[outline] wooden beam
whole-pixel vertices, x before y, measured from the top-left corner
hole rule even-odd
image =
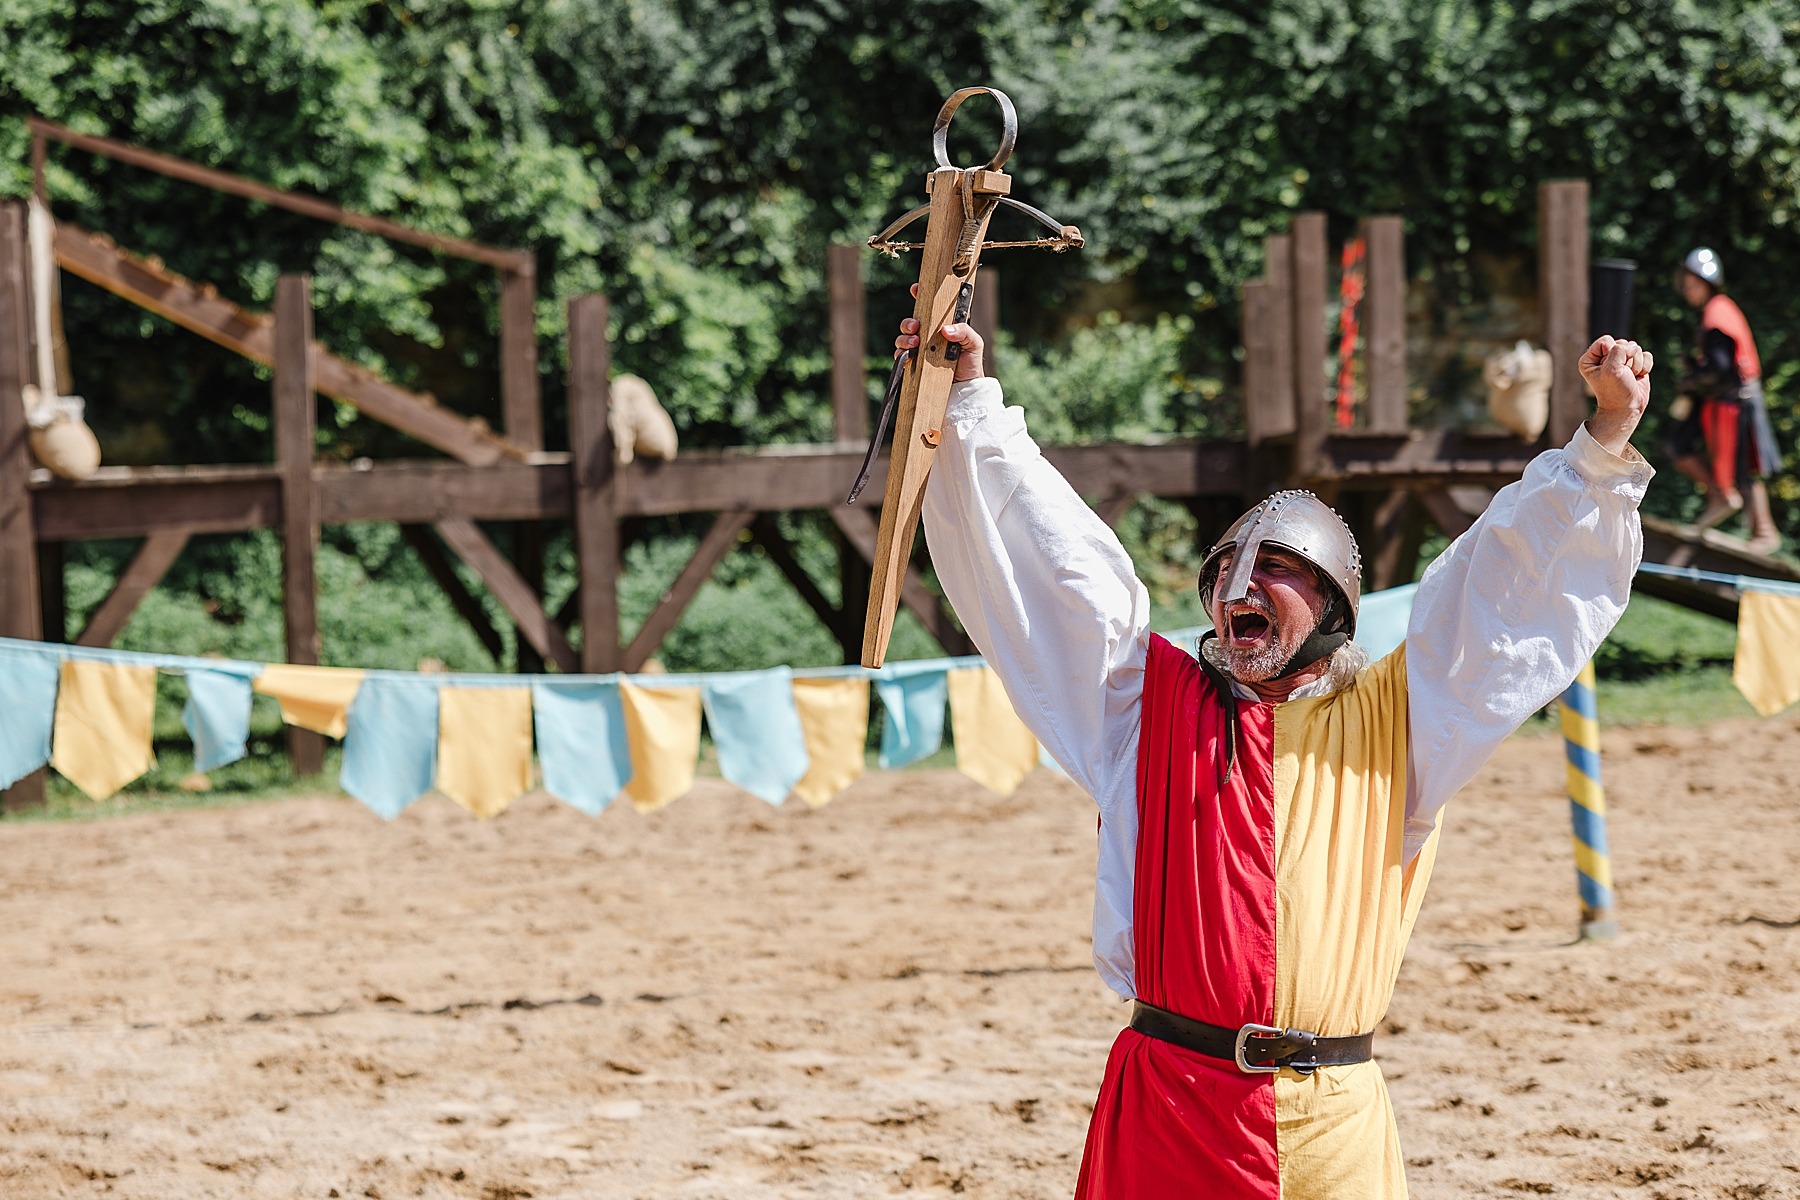
[[[80,149],[187,182],[436,251],[505,269],[514,268],[530,257],[529,252],[499,248],[459,238],[426,232],[383,218],[351,211],[314,196],[282,189],[114,139],[84,134],[38,117],[26,117],[27,125],[35,137],[47,137]]]
[[[219,296],[213,288],[188,281],[153,259],[141,259],[117,248],[108,240],[63,222],[57,222],[56,259],[64,269],[120,297],[247,358],[270,366],[274,360],[273,322],[269,315],[246,310]],[[441,407],[431,395],[405,390],[315,344],[311,346],[315,390],[350,404],[373,419],[389,425],[464,462],[483,466],[507,457],[523,461],[530,451],[496,434],[482,422]]]
[[[539,596],[513,565],[469,518],[447,517],[435,523],[435,528],[448,546],[479,575],[497,600],[513,619],[519,635],[563,673],[577,673],[580,669],[579,658],[542,606]]]
[[[841,640],[847,618],[860,631],[860,611],[844,609],[831,603],[801,564],[793,546],[781,532],[773,516],[765,513],[757,516],[751,526],[752,537],[826,627]]]
[[[721,513],[701,541],[694,554],[662,596],[633,638],[624,653],[624,671],[638,672],[660,646],[663,640],[677,625],[682,614],[720,561],[732,549],[754,518],[755,512],[749,509],[737,509]]]
[[[277,473],[280,481],[284,627],[287,662],[316,666],[320,650],[316,611],[317,596],[316,559],[320,528],[312,477],[317,408],[311,353],[313,314],[307,275],[284,275],[278,278],[273,336],[274,349],[273,422]],[[287,731],[291,766],[296,779],[314,775],[323,769],[324,741],[322,734],[290,726]]]
[[[450,601],[454,610],[463,618],[497,664],[502,660],[504,652],[503,639],[489,618],[486,609],[457,573],[449,557],[426,525],[406,524],[400,526],[403,539],[419,558],[426,570]]]
[[[535,321],[536,281],[534,263],[500,273],[500,321],[501,399],[505,437],[515,445],[534,452],[543,448],[543,428]]]
[[[569,476],[578,576],[579,611],[583,632],[581,668],[588,673],[609,673],[623,669],[617,593],[621,548],[615,492],[614,446],[609,419],[610,395],[610,347],[607,331],[609,314],[606,296],[590,295],[571,299],[568,308],[569,350],[568,415],[571,452]]]
[[[831,369],[830,379],[835,441],[862,444],[868,441],[870,400],[867,383],[866,297],[861,264],[862,245],[834,243],[827,247],[827,283]]]
[[[1366,297],[1364,304],[1365,381],[1368,390],[1367,429],[1375,433],[1400,434],[1408,429],[1405,331],[1406,283],[1402,217],[1389,215],[1367,218],[1361,225],[1366,248]]]
[[[19,201],[0,202],[0,636],[35,640],[42,637],[37,554],[32,505],[28,489],[33,465],[29,445],[29,431],[20,397],[22,388],[33,380],[30,351],[30,299],[25,205]]]
[[[1413,582],[1422,536],[1423,512],[1412,500],[1412,492],[1396,489],[1380,497],[1371,514],[1373,542],[1366,560],[1369,590],[1381,590]]]
[[[1418,492],[1418,499],[1432,523],[1446,536],[1453,539],[1460,536],[1473,525],[1475,517],[1463,510],[1451,495],[1448,488],[1441,487]]]
[[[74,644],[89,647],[110,647],[127,624],[144,596],[164,577],[190,539],[190,535],[184,531],[151,533],[143,542],[127,563],[107,596],[96,606]]]
[[[947,602],[928,589],[916,568],[908,561],[900,592],[900,600],[919,620],[949,656],[973,653],[972,642],[956,623]],[[828,510],[850,545],[866,563],[873,564],[877,549],[877,519],[867,510],[839,505]]]
[[[1304,213],[1294,216],[1290,232],[1293,240],[1292,289],[1294,386],[1296,399],[1295,474],[1301,480],[1311,479],[1323,471],[1325,442],[1330,432],[1330,413],[1326,404],[1326,367],[1327,333],[1325,322],[1327,264],[1326,249],[1326,216],[1322,213]]]
[[[58,643],[66,641],[67,591],[66,587],[64,543],[52,541],[38,541],[38,565],[41,621],[44,641]]]
[[[17,201],[0,202],[0,636],[38,640],[43,634],[34,509],[28,488],[32,466],[21,389],[32,378],[29,348],[30,306],[25,204]],[[45,773],[39,769],[0,794],[0,812],[19,811],[44,805]]]
[[[1539,297],[1544,323],[1544,344],[1554,359],[1547,432],[1552,445],[1564,445],[1588,414],[1587,390],[1577,367],[1589,340],[1589,186],[1586,180],[1546,181],[1539,186]]]
[[[175,471],[169,470],[102,468],[101,476],[79,483],[56,480],[33,490],[31,498],[39,538],[46,542],[147,536],[150,532],[182,530],[190,534],[240,532],[278,526],[281,512],[280,483],[272,467],[260,466],[249,469]]]

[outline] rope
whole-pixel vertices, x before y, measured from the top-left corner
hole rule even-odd
[[[1640,564],[1639,571],[1666,577],[1721,584],[1742,590],[1758,590],[1782,594],[1800,595],[1800,583],[1739,575],[1726,574],[1689,567],[1673,567],[1662,564],[1648,562]]]

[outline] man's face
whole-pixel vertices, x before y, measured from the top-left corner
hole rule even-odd
[[[1316,569],[1297,554],[1276,546],[1260,548],[1245,598],[1227,604],[1219,597],[1217,584],[1208,611],[1217,633],[1227,669],[1234,677],[1248,684],[1272,680],[1316,627],[1330,598]],[[1223,553],[1215,579],[1221,581],[1229,577],[1234,550]]]
[[[1706,282],[1690,271],[1683,268],[1677,271],[1677,287],[1685,302],[1692,307],[1703,307],[1712,294],[1712,289]]]

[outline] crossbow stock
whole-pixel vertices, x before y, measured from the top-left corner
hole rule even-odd
[[[981,252],[994,248],[1039,247],[1062,251],[1083,246],[1084,239],[1077,227],[1060,224],[1036,208],[1009,197],[1011,179],[1002,169],[1011,155],[1017,135],[1017,116],[1009,97],[994,88],[972,87],[958,90],[943,104],[932,129],[935,169],[926,177],[928,200],[870,239],[868,245],[889,255],[914,248],[923,251],[914,316],[920,325],[921,347],[897,356],[871,443],[847,501],[854,504],[867,481],[875,455],[891,422],[895,428],[872,575],[862,654],[864,667],[883,665],[920,515],[925,486],[939,440],[961,347],[942,337],[943,325],[969,320]],[[1001,108],[1003,124],[1000,145],[986,166],[958,168],[948,162],[947,135],[953,116],[964,101],[977,94],[991,96]],[[1018,210],[1054,232],[1052,236],[1025,241],[987,241],[986,232],[994,213],[1003,206]],[[922,244],[893,240],[920,217],[928,219]]]

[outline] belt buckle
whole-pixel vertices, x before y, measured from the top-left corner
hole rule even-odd
[[[1234,1057],[1236,1065],[1241,1072],[1248,1074],[1276,1073],[1281,1070],[1281,1064],[1258,1065],[1248,1062],[1246,1058],[1246,1049],[1249,1039],[1253,1037],[1281,1037],[1287,1032],[1282,1028],[1252,1023],[1243,1025],[1237,1033],[1234,1044]]]

